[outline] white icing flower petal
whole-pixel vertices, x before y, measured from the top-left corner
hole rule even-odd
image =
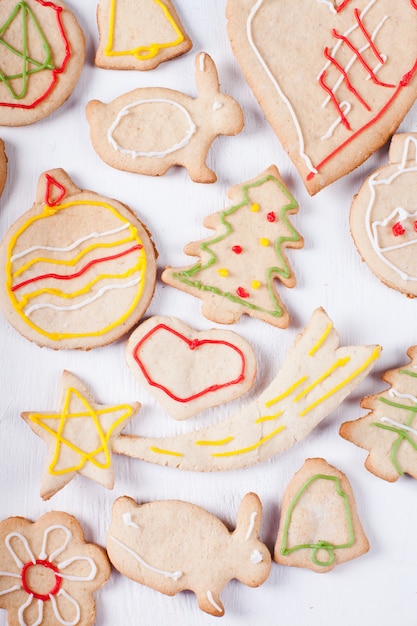
[[[50,595],[50,600],[53,608],[54,614],[58,622],[63,626],[75,626],[79,622],[80,618],[80,607],[77,601],[72,598],[64,589],[60,589],[60,590],[56,596]],[[57,601],[60,597],[64,597],[75,609],[75,617],[71,620],[65,620],[61,613],[61,609],[64,614],[66,610],[63,606],[59,607]],[[66,602],[65,607],[69,608]]]
[[[59,571],[58,575],[62,578],[66,580],[75,581],[91,581],[95,578],[97,571],[97,567],[93,559],[90,557],[75,556],[71,558],[58,564],[57,565]],[[87,575],[81,576],[66,574],[61,573],[61,571],[69,566],[73,563],[82,561],[86,561],[90,566],[90,571]]]
[[[38,614],[37,618],[35,622],[28,622],[25,620],[24,613],[25,609],[31,605],[34,598],[33,595],[29,595],[27,601],[22,605],[20,607],[18,611],[18,618],[20,626],[40,626],[43,621],[43,601],[37,599],[38,610]]]
[[[17,545],[20,541],[26,552],[28,557],[25,562],[31,561],[34,565],[36,563],[36,559],[32,552],[32,551],[27,540],[21,533],[17,532],[12,532],[7,535],[5,539],[5,543],[8,551],[13,558],[19,569],[23,567],[24,563],[17,554],[14,548],[11,543],[13,539],[18,539],[19,541],[13,541],[14,545]]]
[[[43,536],[43,540],[40,554],[39,555],[39,559],[46,559],[51,562],[60,554],[65,550],[69,543],[72,537],[71,531],[66,527],[62,525],[53,525],[45,529]],[[48,556],[47,549],[47,544],[49,535],[58,533],[63,541],[60,546],[56,549]]]

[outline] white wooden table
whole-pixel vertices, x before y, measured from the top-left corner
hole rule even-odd
[[[147,73],[106,71],[95,68],[93,60],[98,38],[95,18],[96,2],[68,0],[69,7],[76,13],[87,38],[87,60],[80,79],[69,101],[50,117],[29,127],[1,129],[9,160],[8,184],[0,201],[0,235],[2,239],[10,225],[32,205],[38,177],[45,170],[63,166],[79,187],[90,189],[131,206],[150,229],[159,252],[158,267],[185,265],[190,259],[182,253],[183,245],[209,235],[201,223],[206,215],[227,207],[227,188],[255,177],[274,162],[301,207],[293,222],[305,239],[305,249],[288,251],[298,282],[295,290],[279,289],[293,321],[286,331],[246,317],[232,327],[253,344],[258,358],[258,373],[254,389],[242,399],[209,411],[186,423],[176,424],[138,384],[125,364],[125,341],[85,353],[77,351],[61,352],[40,348],[23,339],[0,315],[0,519],[17,514],[34,520],[49,510],[64,510],[76,516],[84,527],[87,539],[104,545],[114,499],[126,493],[140,502],[178,498],[201,505],[233,527],[240,500],[247,491],[256,491],[264,505],[263,540],[273,549],[278,527],[281,497],[288,482],[307,457],[322,456],[347,474],[355,491],[359,512],[372,548],[368,554],[321,576],[309,571],[273,565],[270,577],[262,587],[252,590],[233,580],[221,594],[226,611],[223,626],[272,624],[313,626],[383,624],[415,626],[417,606],[417,484],[408,476],[391,485],[364,470],[365,452],[338,437],[340,422],[363,415],[359,399],[382,389],[381,372],[406,363],[406,349],[417,342],[417,302],[383,286],[361,261],[350,236],[348,220],[350,203],[365,177],[388,159],[384,148],[357,170],[311,199],[267,122],[246,83],[232,53],[226,32],[225,0],[176,0],[177,9],[195,45],[190,53]],[[20,418],[20,412],[56,410],[62,370],[66,368],[84,380],[100,403],[142,402],[140,413],[128,431],[144,435],[168,435],[223,420],[259,394],[274,377],[289,346],[318,306],[325,307],[344,343],[382,344],[383,353],[374,371],[353,394],[304,441],[262,465],[234,472],[206,474],[182,472],[114,456],[116,482],[112,492],[79,476],[47,502],[40,500],[39,489],[46,448]],[[104,164],[92,149],[84,107],[94,97],[107,102],[134,87],[153,85],[171,87],[195,96],[194,56],[200,49],[210,53],[217,65],[222,89],[239,100],[245,112],[245,128],[239,136],[216,139],[208,160],[218,173],[218,182],[210,186],[191,182],[185,170],[175,168],[160,179],[119,172]],[[110,582],[96,595],[98,626],[123,625],[185,624],[195,626],[214,624],[215,620],[199,611],[194,594],[186,592],[171,598],[137,584],[113,571]],[[200,301],[159,282],[147,315],[176,315],[199,330],[214,326],[201,315]],[[417,105],[401,125],[402,130],[416,130]],[[7,624],[5,612],[0,610],[0,626]]]

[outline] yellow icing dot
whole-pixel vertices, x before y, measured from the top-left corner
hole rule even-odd
[[[260,244],[265,247],[269,246],[270,244],[270,240],[266,238],[260,238]]]
[[[227,277],[229,275],[229,271],[225,268],[220,268],[222,269],[218,269],[218,274],[222,277]]]
[[[257,280],[253,280],[251,284],[252,288],[255,289],[259,289],[261,285],[261,282]]]
[[[258,203],[253,203],[251,206],[251,211],[253,212],[257,212],[261,209],[260,208]]]

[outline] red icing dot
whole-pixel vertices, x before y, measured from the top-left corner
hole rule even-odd
[[[414,226],[414,230],[417,231],[417,220],[416,220],[413,225]]]
[[[394,236],[396,236],[396,237],[404,234],[405,233],[405,229],[399,221],[392,226],[392,231]]]
[[[250,295],[244,288],[240,286],[236,290],[237,295],[242,298],[248,298]]]
[[[242,250],[242,247],[238,245],[236,245],[232,247],[232,251],[236,254],[241,254]]]
[[[276,221],[276,216],[274,212],[272,211],[267,214],[267,218],[268,222],[272,222],[271,223]]]

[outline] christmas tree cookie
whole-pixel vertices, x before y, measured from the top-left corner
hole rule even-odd
[[[342,563],[362,555],[369,550],[369,544],[361,525],[356,509],[355,499],[349,481],[343,473],[320,458],[308,459],[290,482],[284,494],[282,505],[281,520],[275,547],[274,559],[278,564],[309,568],[319,573],[327,572]]]
[[[391,386],[376,394],[366,397],[361,402],[361,407],[371,410],[367,415],[359,419],[343,423],[340,429],[340,435],[360,447],[368,450],[369,454],[365,462],[365,466],[369,471],[385,480],[393,482],[406,473],[417,479],[417,345],[408,349],[407,353],[410,358],[410,362],[404,366],[385,372],[381,378]]]
[[[228,194],[232,202],[231,208],[211,215],[204,221],[204,225],[216,231],[215,235],[204,240],[186,245],[185,254],[201,258],[191,266],[180,268],[167,268],[161,276],[164,282],[202,299],[203,303],[202,312],[208,319],[220,323],[230,324],[236,322],[244,313],[263,320],[281,328],[289,326],[289,315],[282,303],[276,288],[276,282],[280,281],[285,287],[294,287],[296,280],[286,256],[286,248],[302,248],[303,239],[291,223],[289,217],[298,211],[298,205],[284,184],[276,166],[271,166],[255,179],[232,188]]]

